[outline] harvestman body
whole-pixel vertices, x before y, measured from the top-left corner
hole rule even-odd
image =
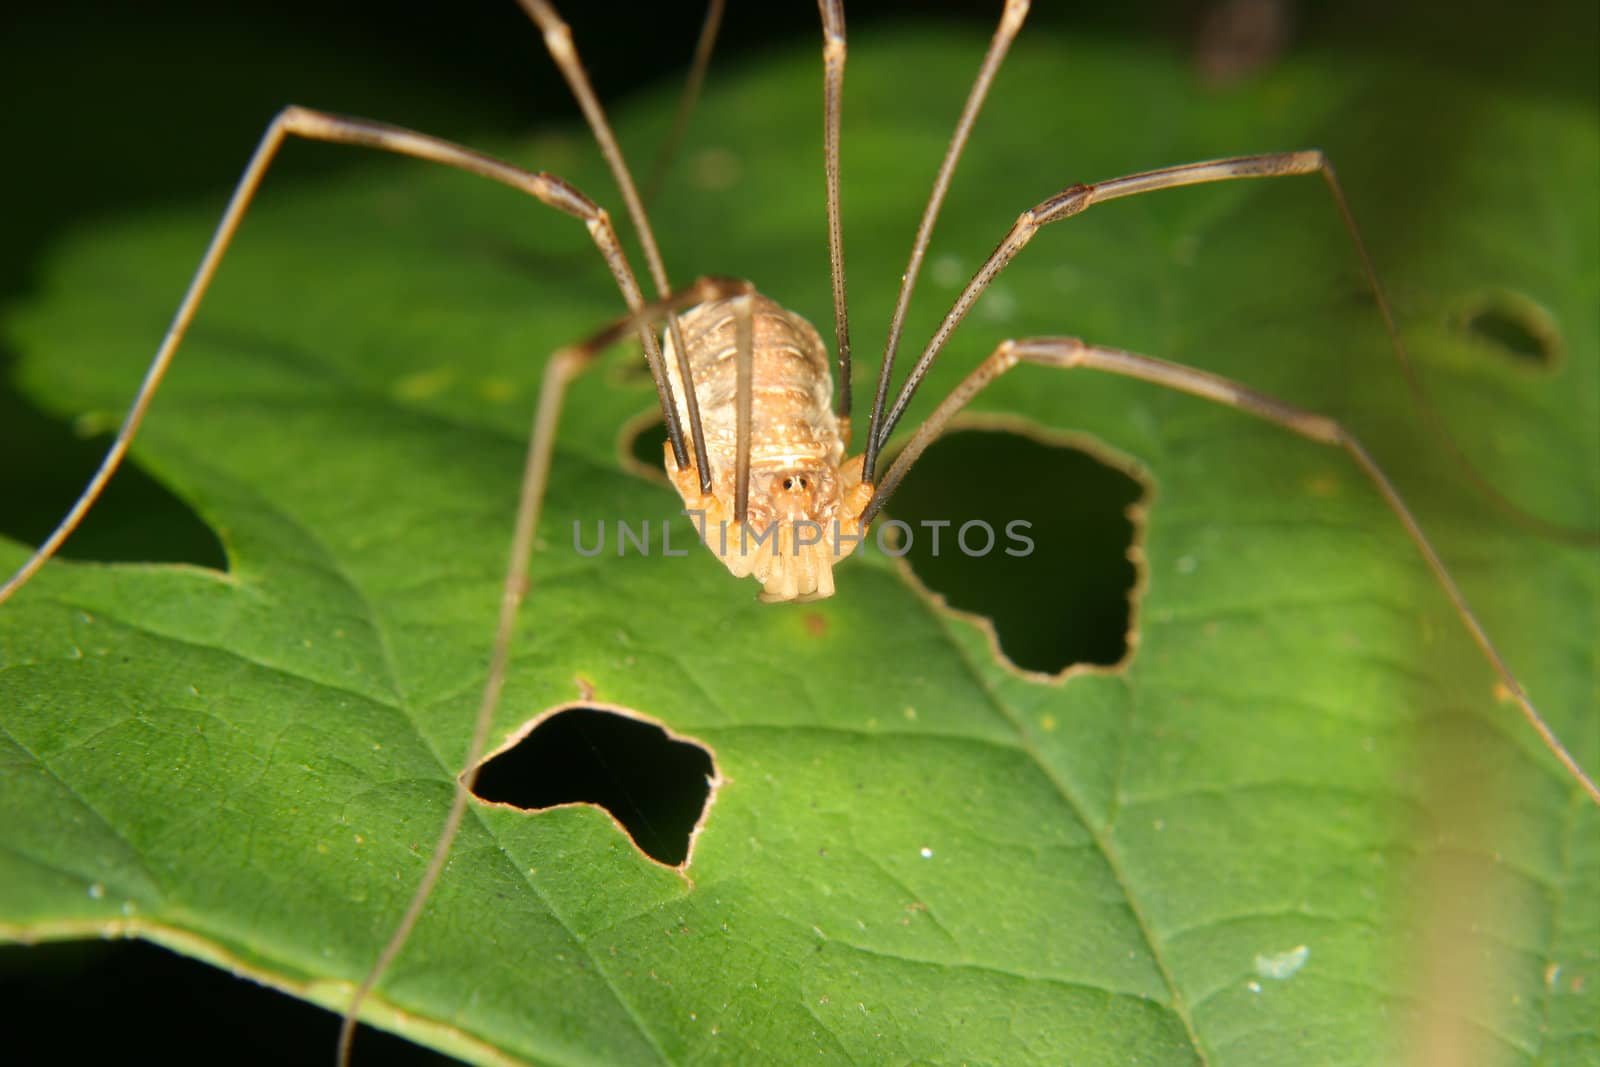
[[[671,477],[708,546],[737,577],[752,575],[763,584],[761,599],[772,601],[823,599],[834,594],[832,567],[859,543],[864,511],[872,492],[861,480],[862,456],[843,464],[849,421],[832,411],[830,370],[823,342],[809,323],[762,296],[711,301],[694,307],[680,319],[714,473],[712,493],[703,493],[695,467],[676,468],[669,444],[664,451]],[[763,414],[759,427],[742,411],[740,397],[747,394],[752,411],[758,404]],[[669,361],[669,378],[676,397],[687,393],[673,363]],[[738,358],[741,350],[752,353],[749,361]],[[665,347],[674,355],[670,336]]]
[[[55,532],[0,590],[0,602],[22,587],[78,524],[121,460],[254,194],[278,149],[289,136],[375,148],[445,164],[509,185],[584,223],[630,310],[626,318],[589,341],[556,354],[548,364],[534,422],[492,659],[463,777],[428,868],[394,936],[350,1003],[341,1037],[340,1061],[346,1060],[360,1002],[400,951],[441,871],[464,812],[506,671],[513,620],[523,595],[561,407],[568,382],[612,340],[638,333],[667,424],[666,467],[708,546],[736,576],[757,578],[763,600],[808,600],[834,594],[833,565],[847,555],[918,457],[973,395],[1018,363],[1100,370],[1208,398],[1348,452],[1401,522],[1482,651],[1543,741],[1590,796],[1600,803],[1600,791],[1549,731],[1490,641],[1412,515],[1368,453],[1336,423],[1221,378],[1164,361],[1063,337],[1005,341],[938,405],[880,477],[879,456],[930,366],[983,290],[1041,228],[1103,201],[1192,184],[1320,173],[1345,223],[1401,364],[1409,369],[1395,324],[1332,167],[1317,150],[1215,160],[1068,188],[1024,213],[963,290],[890,404],[892,370],[910,297],[955,165],[996,71],[1028,12],[1028,0],[1010,0],[972,87],[919,226],[893,318],[863,449],[850,458],[850,351],[839,215],[839,117],[846,48],[841,0],[823,0],[827,206],[838,346],[839,391],[832,391],[826,347],[810,324],[739,282],[704,279],[679,292],[671,288],[635,186],[575,52],[567,28],[545,0],[518,0],[540,29],[611,167],[640,237],[657,300],[646,302],[605,210],[557,177],[527,171],[439,139],[391,126],[292,107],[275,118],[247,168],[113,446],[88,487]],[[722,8],[713,0],[685,102],[699,83]],[[667,322],[659,343],[652,324]]]

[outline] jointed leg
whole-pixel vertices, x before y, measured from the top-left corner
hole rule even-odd
[[[617,141],[573,45],[569,28],[546,0],[518,0],[521,5],[543,34],[547,49],[568,83],[614,177],[639,236],[645,259],[659,298],[667,298],[671,290],[662,259],[642,201]],[[707,455],[695,391],[689,387],[684,398],[695,459],[701,478],[703,491],[710,492],[712,475]],[[687,354],[676,316],[667,319],[668,330],[677,352],[681,382],[692,381]],[[674,457],[681,469],[687,458],[675,444]],[[675,412],[668,424],[670,429],[676,422]]]
[[[390,125],[289,106],[272,120],[249,161],[111,447],[83,492],[57,527],[0,589],[0,604],[19,589],[54,553],[80,523],[125,456],[160,383],[266,173],[287,137],[369,147],[450,166],[505,184],[583,222],[605,260],[630,310],[643,307],[642,295],[606,213],[576,189],[552,175],[529,172],[483,154],[443,140]],[[669,430],[681,453],[683,440],[657,342],[650,328],[641,326],[640,335]]]
[[[627,334],[640,330],[650,335],[657,320],[685,306],[732,296],[742,296],[741,351],[749,351],[749,283],[704,277],[685,289],[631,310],[630,314],[582,343],[557,352],[546,365],[530,433],[508,566],[503,586],[489,668],[466,755],[464,770],[457,784],[447,816],[427,866],[398,925],[344,1011],[338,1042],[337,1064],[348,1067],[360,1006],[405,946],[443,869],[464,817],[505,680],[516,616],[528,588],[529,565],[552,460],[555,436],[567,390],[573,379],[601,352]],[[740,452],[748,465],[748,446]]]
[[[1167,188],[1235,179],[1305,174],[1322,171],[1338,189],[1321,151],[1311,151],[1251,156],[1204,162],[1142,173],[1089,185],[1074,185],[1024,212],[962,291],[912,369],[888,413],[873,412],[877,432],[869,435],[865,451],[864,480],[872,479],[877,458],[933,362],[980,295],[1043,226],[1080,213],[1095,203]]]
[[[736,461],[734,522],[742,525],[748,520],[748,510],[751,440],[752,436],[754,367],[752,306],[749,296],[745,294],[734,302],[736,346]]]
[[[428,864],[402,916],[380,954],[351,997],[341,1020],[336,1059],[338,1067],[348,1067],[362,1003],[404,948],[444,867],[465,814],[505,679],[515,618],[527,589],[529,562],[553,452],[554,435],[569,383],[605,346],[582,346],[557,353],[546,366],[529,441],[508,567],[502,590],[489,668],[465,759],[465,769],[453,792],[452,801]]]
[[[698,100],[718,34],[726,0],[710,0],[696,46],[689,74],[675,114],[671,130],[659,149],[642,197],[643,204],[647,205],[654,200],[681,145],[690,116]]]
[[[827,220],[833,300],[835,305],[838,372],[838,389],[835,399],[835,411],[840,418],[848,418],[851,408],[851,358],[840,208],[840,130],[843,79],[847,53],[846,35],[842,0],[818,0],[824,35],[824,146]]]
[[[876,469],[876,458],[933,362],[980,294],[1043,226],[1079,214],[1093,204],[1154,191],[1204,183],[1319,173],[1324,179],[1360,261],[1364,277],[1378,307],[1393,350],[1409,388],[1431,431],[1443,442],[1478,489],[1520,523],[1546,535],[1583,543],[1600,543],[1600,533],[1570,529],[1534,516],[1506,498],[1473,468],[1426,397],[1399,332],[1396,321],[1334,169],[1320,149],[1229,158],[1145,172],[1088,185],[1074,185],[1024,212],[963,290],[913,368],[876,434],[870,434],[865,449],[864,478],[870,481]],[[874,409],[874,426],[880,423],[882,393]],[[887,381],[893,349],[886,356],[883,374]]]
[[[124,457],[221,262],[278,150],[288,136],[375,148],[451,166],[503,183],[584,222],[614,277],[631,312],[621,323],[582,346],[558,353],[547,367],[531,434],[510,563],[502,596],[489,673],[469,748],[465,785],[458,787],[432,860],[396,931],[351,1000],[339,1037],[339,1062],[347,1064],[360,1004],[403,947],[440,873],[466,808],[468,792],[504,682],[512,625],[526,585],[529,557],[547,479],[557,421],[568,383],[596,354],[627,331],[638,331],[680,463],[688,461],[651,321],[664,312],[717,295],[743,291],[738,284],[706,281],[647,307],[606,213],[576,189],[551,175],[528,172],[452,143],[390,125],[292,107],[281,112],[268,127],[237,186],[113,444],[85,490],[53,533],[0,589],[0,603],[22,586],[55,552],[82,519]]]
[[[964,147],[994,77],[1029,10],[1029,0],[1008,0],[1007,4],[964,107],[937,175],[916,234],[890,326],[869,425],[869,440],[880,436],[879,421],[885,409],[894,360],[898,350],[911,295],[930,241],[933,225],[948,189],[956,163]],[[869,447],[874,458],[877,452]]]
[[[863,526],[875,516],[915,462],[955,414],[992,381],[1022,361],[1063,369],[1086,368],[1138,379],[1207,399],[1261,418],[1311,440],[1345,449],[1369,478],[1398,519],[1453,604],[1464,625],[1539,737],[1596,804],[1600,804],[1600,789],[1548,727],[1484,630],[1412,513],[1390,481],[1363,446],[1335,420],[1300,409],[1222,377],[1163,360],[1089,344],[1074,338],[1041,338],[1004,342],[938,405],[886,472],[862,516]]]

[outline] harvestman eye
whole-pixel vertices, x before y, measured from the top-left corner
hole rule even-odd
[[[1399,330],[1332,165],[1317,149],[1237,156],[1070,185],[1024,210],[975,272],[895,388],[895,366],[911,300],[943,201],[991,84],[1028,12],[1028,0],[1008,0],[956,125],[919,224],[888,329],[884,356],[865,417],[852,417],[852,360],[840,202],[840,119],[847,48],[842,0],[822,0],[825,226],[835,312],[830,346],[810,323],[743,281],[708,277],[676,289],[667,274],[641,197],[573,45],[569,30],[546,0],[519,0],[573,92],[614,177],[639,242],[653,296],[647,299],[607,213],[591,197],[555,175],[532,172],[445,140],[391,125],[298,107],[285,108],[268,126],[234,193],[116,439],[92,480],[54,532],[0,590],[0,602],[17,592],[77,527],[123,458],[259,186],[283,144],[295,138],[356,146],[443,164],[517,189],[584,228],[618,288],[626,314],[613,325],[553,355],[546,367],[534,415],[493,648],[464,771],[425,872],[396,931],[347,1006],[338,1059],[346,1063],[362,1002],[401,951],[442,871],[469,802],[507,672],[515,617],[528,586],[529,567],[568,385],[608,346],[627,335],[639,338],[665,425],[664,468],[708,547],[736,578],[754,578],[765,601],[807,601],[835,594],[834,566],[851,555],[919,457],[976,395],[1021,364],[1048,370],[1093,370],[1200,397],[1337,450],[1363,474],[1411,540],[1498,678],[1550,752],[1597,803],[1600,791],[1542,720],[1395,487],[1361,444],[1333,419],[1277,400],[1240,383],[1162,359],[1064,335],[1002,340],[908,435],[890,463],[882,462],[921,384],[979,298],[1042,229],[1107,201],[1200,184],[1294,177],[1317,178],[1346,232],[1397,359],[1411,373]],[[690,80],[691,99],[704,72],[722,5],[713,2]],[[1472,328],[1488,334],[1507,331],[1480,316]],[[853,431],[864,431],[853,455]]]

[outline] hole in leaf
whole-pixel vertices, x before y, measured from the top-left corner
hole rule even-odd
[[[595,804],[611,813],[645,855],[667,866],[681,866],[687,860],[692,834],[704,812],[716,774],[709,751],[697,743],[673,736],[660,726],[613,710],[581,706],[559,710],[538,721],[532,730],[482,763],[472,792],[481,800],[534,811],[575,803]]]
[[[0,468],[0,536],[37,546],[52,532],[92,476],[110,444],[110,435],[81,436],[68,423],[37,410],[6,381],[0,381],[0,455],[8,458]],[[216,534],[192,509],[129,459],[125,459],[79,528],[64,543],[58,556],[82,561],[185,563],[225,572],[226,557]]]
[[[969,429],[947,434],[929,447],[887,506],[890,515],[911,527],[906,559],[919,580],[955,609],[991,620],[1003,658],[1022,670],[1056,674],[1075,664],[1114,665],[1125,658],[1138,574],[1129,554],[1136,533],[1129,511],[1144,498],[1144,486],[1125,471],[1080,448],[1015,432]]]
[[[626,461],[630,460],[651,472],[652,476],[661,476],[664,448],[668,439],[665,424],[658,411],[653,411],[630,422],[624,430],[621,450]]]
[[[1525,298],[1512,293],[1499,293],[1476,302],[1463,317],[1463,328],[1470,337],[1497,350],[1514,361],[1539,368],[1551,368],[1559,358],[1561,347],[1559,333],[1553,320],[1542,308]]]

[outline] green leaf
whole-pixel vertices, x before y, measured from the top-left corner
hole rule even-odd
[[[618,434],[652,403],[633,350],[618,351],[576,385],[569,403],[496,738],[592,685],[595,701],[634,708],[712,749],[723,783],[683,876],[646,860],[597,809],[473,810],[415,937],[366,1008],[372,1021],[477,1062],[1367,1063],[1397,1060],[1441,1019],[1504,1062],[1579,1063],[1600,1051],[1600,819],[1508,702],[1399,525],[1348,458],[1218,406],[1112,378],[1023,367],[982,394],[973,411],[1086,438],[1148,478],[1135,652],[1125,667],[1047,680],[1010,671],[978,625],[944,611],[878,552],[842,567],[836,599],[803,606],[762,606],[707,553],[584,557],[572,549],[573,522],[670,520],[677,546],[693,537],[670,490],[624,470]],[[528,422],[544,354],[605,324],[621,305],[581,227],[513,193],[419,164],[374,158],[344,176],[267,184],[138,440],[137,462],[196,510],[227,550],[227,573],[185,564],[55,562],[0,612],[0,935],[17,940],[128,935],[148,938],[337,1009],[372,963],[420,876],[459,772],[485,669]],[[1594,86],[1309,48],[1236,89],[1203,89],[1167,47],[1042,33],[1018,41],[951,191],[907,337],[916,346],[1019,212],[1067,185],[1205,157],[1319,145],[1336,161],[1431,394],[1476,467],[1527,509],[1578,528],[1600,528],[1600,221],[1593,192],[1600,165]],[[1193,364],[1346,421],[1396,480],[1520,678],[1590,772],[1600,768],[1597,553],[1523,531],[1472,489],[1410,402],[1331,201],[1315,178],[1186,189],[1114,203],[1042,232],[986,296],[919,394],[908,428],[1002,338],[1067,334]],[[713,77],[677,181],[655,214],[673,276],[740,274],[829,331],[815,46],[810,44]],[[43,409],[106,423],[120,413],[216,217],[201,203],[94,229],[61,246],[38,296],[6,316],[21,390]],[[984,39],[911,27],[853,38],[845,118],[845,226],[861,409],[916,217]],[[585,134],[566,127],[482,147],[615,200]],[[1551,366],[1516,360],[1476,311],[1548,323]],[[617,115],[624,144],[652,144],[674,103],[664,92]],[[1038,601],[1027,608],[1046,630],[1074,606]],[[1031,473],[1039,498],[1071,498],[1043,467]],[[28,546],[4,541],[0,570],[21,563]],[[1059,566],[1046,543],[1024,565]]]

